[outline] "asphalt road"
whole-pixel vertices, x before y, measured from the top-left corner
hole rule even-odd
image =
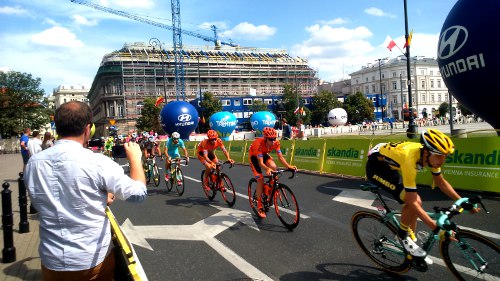
[[[191,159],[190,165],[182,167],[186,177],[184,196],[179,197],[175,191],[167,192],[162,173],[162,181],[159,187],[149,184],[148,189],[149,196],[145,202],[137,204],[117,201],[110,207],[134,246],[136,253],[149,280],[431,280],[453,280],[452,276],[439,258],[439,252],[436,245],[431,253],[435,262],[426,273],[411,270],[403,275],[392,274],[379,269],[360,249],[354,240],[350,226],[352,215],[357,211],[374,206],[371,194],[359,190],[360,180],[337,178],[301,173],[292,180],[282,176],[282,181],[291,187],[298,200],[302,216],[298,227],[293,231],[286,230],[271,210],[263,221],[252,214],[247,197],[247,184],[251,174],[249,166],[236,165],[233,169],[223,169],[231,178],[238,194],[235,205],[229,209],[219,194],[210,202],[203,193],[199,179],[202,167],[197,159]],[[475,215],[465,214],[457,217],[455,223],[479,230],[498,243],[500,239],[500,228],[497,215],[500,211],[499,198],[489,194],[483,194],[484,200],[491,214],[482,213]],[[424,207],[431,210],[433,206],[449,206],[452,202],[438,191],[420,187],[419,191],[424,201]],[[469,196],[469,192],[460,192],[464,196]],[[161,168],[163,163],[158,161]]]

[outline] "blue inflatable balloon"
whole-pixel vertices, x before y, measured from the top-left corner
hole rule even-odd
[[[224,112],[219,112],[214,114],[209,118],[209,122],[210,128],[218,132],[220,138],[227,141],[234,130],[238,122],[235,115],[226,111],[222,111]]]
[[[273,128],[276,122],[276,118],[274,114],[270,112],[266,111],[262,111],[254,113],[251,117],[250,122],[252,127],[256,132],[258,137],[262,135],[262,130],[266,127],[271,127]]]
[[[441,29],[438,47],[438,63],[441,75],[448,89],[458,102],[480,117],[484,119],[496,129],[500,129],[500,117],[497,107],[500,102],[500,95],[496,86],[499,74],[500,54],[496,43],[498,39],[498,28],[500,24],[500,0],[459,0],[450,11]]]
[[[164,106],[160,113],[160,122],[165,132],[171,134],[177,131],[182,139],[188,139],[190,134],[195,130],[198,124],[199,115],[197,111],[194,106],[187,102],[181,101],[177,101],[168,103]]]

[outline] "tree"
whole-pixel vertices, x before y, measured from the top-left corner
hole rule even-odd
[[[250,111],[255,112],[263,111],[267,111],[269,110],[267,104],[266,104],[261,100],[254,100],[252,105],[249,108]]]
[[[298,98],[301,98],[296,88],[291,85],[286,84],[284,87],[284,93],[282,99],[282,104],[285,111],[284,118],[285,116],[289,124],[295,124],[299,118],[306,124],[310,123],[311,116],[311,112],[308,108],[304,107],[302,103],[299,104]],[[298,106],[302,107],[305,114],[298,114],[294,113]]]
[[[446,115],[449,111],[449,104],[446,102],[442,102],[444,103],[440,104],[439,109],[438,107],[439,116],[445,117]]]
[[[312,103],[313,109],[311,115],[311,122],[314,124],[323,124],[328,122],[328,114],[331,109],[342,107],[342,103],[337,99],[334,93],[323,89],[320,93],[313,97]]]
[[[43,105],[44,95],[44,90],[40,88],[41,78],[34,78],[31,74],[14,71],[4,72],[0,71],[0,134],[4,137],[8,137],[19,134],[24,128],[28,127],[34,130],[38,130],[47,125],[50,121],[50,115],[49,110]]]
[[[357,124],[361,123],[365,120],[373,120],[375,116],[374,113],[374,108],[373,103],[364,96],[361,92],[357,92],[357,93],[353,95],[349,95],[345,100],[342,107],[346,110],[348,117],[348,122],[352,124]]]
[[[206,122],[200,122],[199,129],[200,127],[200,132],[205,132],[209,130],[210,129],[209,122],[209,118],[215,113],[222,111],[222,105],[220,100],[215,98],[213,94],[209,92],[204,92],[203,95],[203,99],[201,103],[200,104],[202,111],[200,118]]]
[[[159,118],[161,110],[161,107],[155,107],[156,100],[152,98],[144,98],[144,107],[142,108],[141,115],[137,120],[136,126],[139,131],[146,131],[148,132],[152,130],[156,132],[163,133],[163,130],[161,126]]]

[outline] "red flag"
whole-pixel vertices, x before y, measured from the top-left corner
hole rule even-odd
[[[300,109],[298,106],[294,111],[294,114],[298,114]]]
[[[157,99],[155,103],[155,107],[156,107],[165,100],[164,97],[161,97],[157,98]]]
[[[387,48],[390,49],[388,50],[392,52],[392,48],[396,46],[396,45],[395,41],[391,39],[391,40],[388,45]]]

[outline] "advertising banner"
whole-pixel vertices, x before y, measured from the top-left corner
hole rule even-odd
[[[280,140],[280,146],[282,154],[286,161],[290,164],[292,165],[294,164],[291,164],[292,152],[294,144],[294,140]],[[274,151],[269,154],[273,157],[273,158],[278,168],[279,167],[284,167],[278,159],[277,156],[276,151]],[[248,149],[251,143],[251,141],[248,145]]]
[[[293,152],[292,159],[291,163],[299,169],[303,169],[313,171],[320,171],[323,157],[325,140],[321,139],[312,139],[314,140],[302,141],[296,141],[294,147]]]
[[[369,146],[370,140],[358,139],[344,139],[340,140],[336,139],[326,139],[326,145],[324,163],[322,172],[355,176],[363,177],[365,176],[366,158]]]

